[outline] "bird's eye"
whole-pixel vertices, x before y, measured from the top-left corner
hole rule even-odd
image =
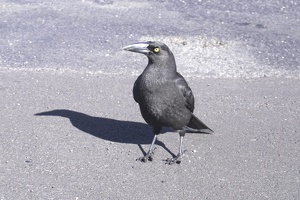
[[[157,47],[155,49],[154,47],[154,52],[157,53],[161,50]]]

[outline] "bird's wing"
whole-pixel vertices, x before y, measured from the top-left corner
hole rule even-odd
[[[180,90],[182,92],[185,99],[185,105],[192,113],[194,110],[194,96],[191,89],[188,85],[186,81],[182,75],[178,73],[175,80],[176,84]]]

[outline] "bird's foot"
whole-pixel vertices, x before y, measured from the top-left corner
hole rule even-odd
[[[163,160],[167,162],[165,163],[171,165],[177,163],[175,164],[180,164],[183,156],[185,154],[183,153],[187,151],[185,149],[185,151],[178,153],[178,155],[172,158],[168,158],[165,160]]]
[[[181,156],[179,155],[175,156],[177,157],[171,158],[167,158],[165,161],[167,162],[164,164],[168,164],[171,165],[177,163],[175,164],[180,164],[181,162]]]
[[[138,160],[142,162],[153,161],[154,150],[157,148],[154,148],[154,149],[150,151],[144,156],[137,159]]]

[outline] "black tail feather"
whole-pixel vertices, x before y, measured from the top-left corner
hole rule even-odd
[[[213,130],[212,130],[208,127],[200,120],[199,120],[193,113],[189,123],[186,128],[188,132],[197,133],[213,134],[214,133]]]

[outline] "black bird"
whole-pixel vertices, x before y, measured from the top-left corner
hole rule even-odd
[[[147,154],[139,159],[144,162],[153,160],[154,149],[153,147],[157,137],[162,129],[163,126],[171,128],[178,131],[180,136],[179,154],[173,158],[166,159],[166,164],[180,163],[184,152],[182,147],[183,145],[183,138],[187,130],[198,133],[205,133],[210,134],[214,132],[202,122],[193,114],[194,108],[194,96],[191,90],[183,76],[177,72],[175,60],[173,54],[165,44],[155,41],[137,43],[124,47],[123,50],[141,53],[148,57],[148,65],[134,83],[133,92],[134,99],[139,105],[141,113],[145,121],[153,128],[154,138]]]

